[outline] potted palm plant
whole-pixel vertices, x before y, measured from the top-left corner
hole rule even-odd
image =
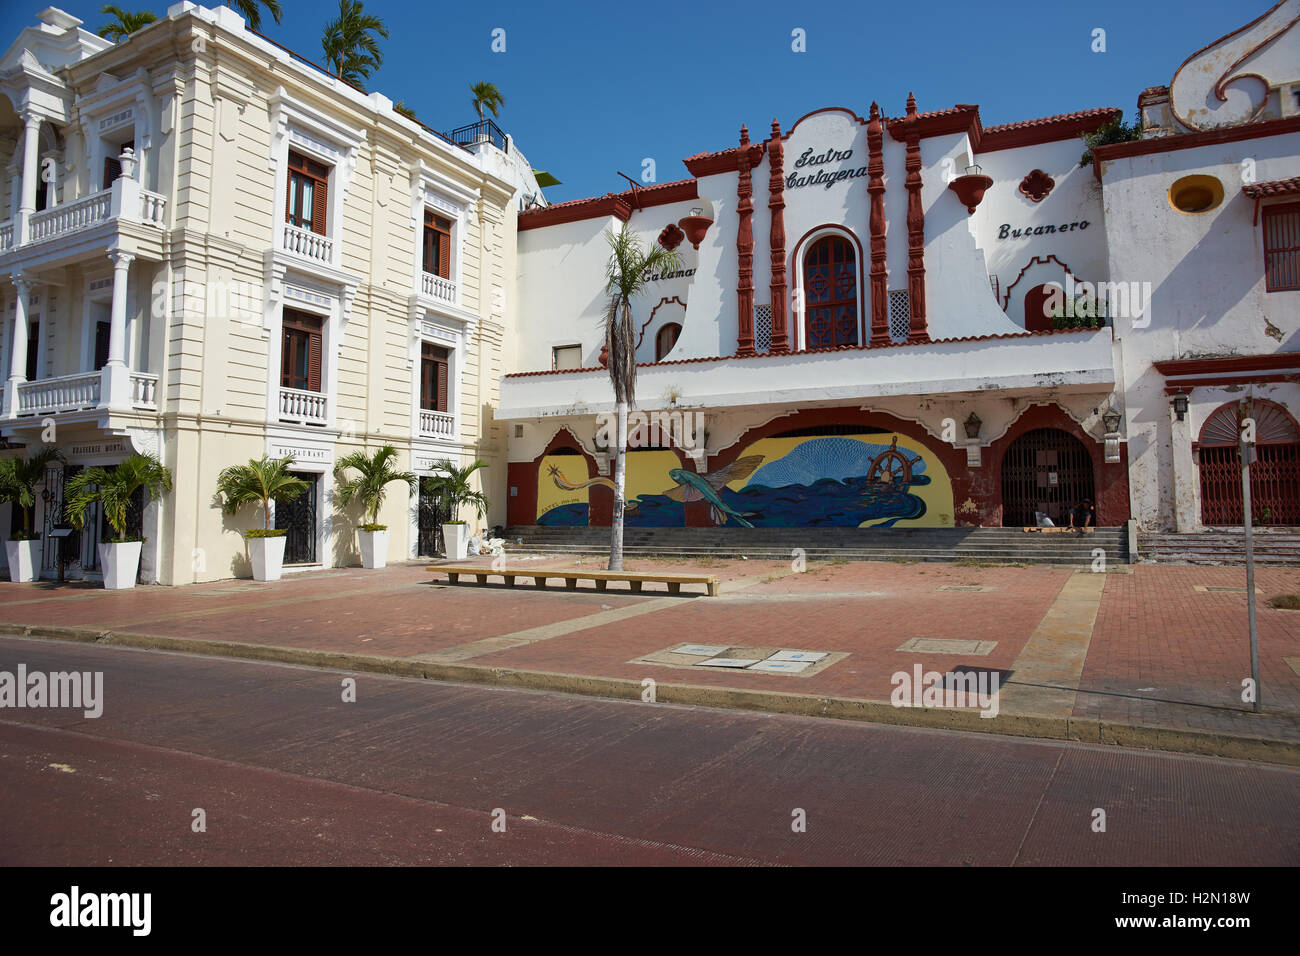
[[[9,502],[24,512],[23,529],[12,534],[5,547],[11,582],[31,582],[36,579],[42,537],[33,530],[35,487],[43,478],[45,470],[53,461],[63,461],[63,456],[57,449],[50,447],[25,459],[18,457],[0,459],[0,503]]]
[[[414,494],[417,488],[417,479],[413,473],[396,470],[392,465],[399,452],[391,445],[384,445],[372,453],[356,451],[339,460],[335,468],[335,477],[341,479],[342,473],[350,469],[357,471],[357,476],[341,483],[337,492],[339,502],[345,507],[355,500],[361,504],[364,514],[369,520],[360,527],[359,537],[363,568],[371,569],[384,568],[386,564],[388,541],[387,525],[378,524],[378,513],[386,496],[386,486],[394,482],[404,482]]]
[[[468,504],[474,506],[477,516],[481,518],[488,507],[489,502],[482,492],[473,490],[470,483],[471,477],[477,470],[487,467],[485,462],[478,460],[462,468],[447,459],[435,464],[435,470],[442,472],[432,478],[433,490],[441,495],[451,517],[442,527],[444,539],[444,556],[450,559],[461,560],[467,557],[469,534],[469,528],[465,521],[458,519],[459,510]]]
[[[145,487],[152,498],[172,489],[172,474],[153,454],[134,454],[115,466],[87,468],[65,484],[65,516],[73,527],[80,530],[84,527],[87,510],[95,503],[101,504],[104,516],[116,534],[115,539],[99,543],[98,548],[105,589],[123,589],[135,587],[143,539],[126,534],[127,509],[135,492]]]
[[[257,581],[276,581],[280,579],[283,563],[286,530],[271,527],[271,501],[288,502],[300,497],[309,488],[307,483],[288,472],[295,458],[291,455],[277,460],[264,455],[261,459],[250,459],[246,465],[233,465],[222,470],[218,475],[217,488],[224,500],[223,511],[233,515],[241,506],[258,503],[262,510],[264,525],[262,529],[252,529],[244,533],[254,577]]]

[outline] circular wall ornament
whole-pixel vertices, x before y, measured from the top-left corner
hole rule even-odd
[[[1022,179],[1019,185],[1019,192],[1027,198],[1036,203],[1040,202],[1051,192],[1055,185],[1055,180],[1040,169],[1034,169]]]

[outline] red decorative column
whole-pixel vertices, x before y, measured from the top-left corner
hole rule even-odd
[[[737,302],[738,308],[738,339],[737,354],[743,356],[754,355],[753,326],[753,286],[752,275],[753,257],[751,164],[748,129],[742,125],[737,164],[738,172],[738,208],[739,224],[737,238],[738,272]]]
[[[887,297],[887,280],[884,203],[883,125],[878,104],[873,102],[870,109],[867,137],[869,153],[867,190],[870,198],[870,312],[871,327],[870,346],[877,347],[890,344]]]
[[[783,215],[784,205],[783,144],[779,122],[773,119],[770,144],[768,150],[770,172],[769,185],[769,207],[771,220],[769,240],[771,271],[770,291],[771,313],[771,353],[788,353],[790,349],[786,315],[786,279],[785,248],[786,240]]]
[[[916,124],[917,111],[914,95],[909,93],[906,112],[906,186],[908,193],[907,223],[909,251],[908,282],[911,318],[908,342],[929,342],[925,308],[924,227],[924,215],[921,198],[921,170],[920,134]]]

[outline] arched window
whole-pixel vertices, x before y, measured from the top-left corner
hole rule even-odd
[[[1300,525],[1300,429],[1288,411],[1275,403],[1256,399],[1250,415],[1255,421],[1256,458],[1251,467],[1251,491],[1253,523],[1261,525]],[[1240,416],[1245,414],[1240,404],[1233,402],[1219,407],[1205,422],[1196,447],[1200,482],[1202,522],[1207,525],[1241,526],[1243,513],[1242,479],[1239,446]]]
[[[803,268],[803,286],[806,300],[805,347],[811,349],[857,344],[859,320],[858,309],[858,267],[853,245],[847,237],[830,235],[817,240],[805,254]]]
[[[681,325],[676,323],[668,323],[661,327],[656,335],[656,361],[661,361],[671,352],[679,337],[681,330]]]
[[[1044,284],[1031,289],[1025,294],[1024,307],[1025,327],[1027,331],[1048,331],[1054,327],[1053,318],[1048,312],[1049,302],[1054,291],[1060,294],[1061,288],[1058,283],[1054,289],[1051,285]]]

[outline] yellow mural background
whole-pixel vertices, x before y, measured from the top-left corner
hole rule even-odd
[[[764,461],[760,467],[783,457],[805,442],[825,437],[843,438],[861,441],[867,444],[888,446],[895,436],[898,440],[898,447],[913,452],[923,459],[926,466],[924,474],[930,478],[929,484],[911,486],[908,491],[925,502],[927,512],[918,519],[899,520],[892,527],[951,527],[955,525],[953,495],[950,477],[942,464],[927,447],[903,434],[889,432],[872,434],[812,435],[783,438],[764,438],[746,447],[736,458],[741,458],[751,455],[764,455]],[[752,482],[752,475],[744,479],[728,482],[727,487],[737,492]],[[882,518],[863,522],[859,527],[869,527],[889,520]]]
[[[580,484],[588,479],[586,459],[578,455],[547,455],[541,461],[538,472],[537,518],[556,507],[575,504],[589,504],[589,489],[574,491],[565,490],[557,487],[550,473],[550,466],[557,467],[566,480],[575,484]]]

